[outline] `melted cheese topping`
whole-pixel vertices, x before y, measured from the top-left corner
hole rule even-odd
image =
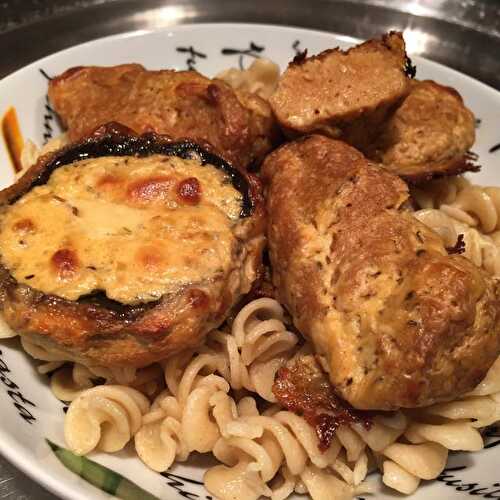
[[[237,241],[231,228],[238,222],[242,196],[232,185],[227,175],[210,165],[201,166],[197,161],[155,155],[146,158],[126,157],[105,157],[80,161],[57,169],[51,176],[47,184],[33,189],[5,211],[0,220],[0,238],[1,260],[18,282],[26,284],[47,294],[54,294],[73,301],[96,290],[103,290],[108,297],[125,304],[153,301],[181,286],[223,276],[230,268]]]

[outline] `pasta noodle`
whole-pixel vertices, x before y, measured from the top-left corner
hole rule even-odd
[[[390,460],[385,460],[382,467],[384,484],[395,490],[408,495],[413,493],[417,489],[420,482],[419,478],[411,474],[394,462]]]
[[[257,94],[264,99],[268,99],[276,89],[280,75],[280,70],[278,65],[269,59],[259,58],[254,61],[248,69],[242,70],[231,68],[220,73],[215,77],[223,80],[235,89]]]
[[[58,369],[52,376],[50,381],[51,389],[55,396],[62,401],[73,401],[85,390],[93,387],[92,374],[87,368],[79,364],[74,364],[73,366],[65,365]],[[46,369],[48,365],[41,365]]]
[[[51,388],[55,396],[60,400],[69,402],[76,398],[83,390],[93,387],[96,381],[100,379],[109,384],[118,384],[127,385],[139,390],[150,397],[158,394],[164,387],[163,372],[161,366],[156,364],[140,369],[131,367],[113,368],[98,366],[86,366],[77,362],[70,365],[66,364],[70,359],[55,350],[48,350],[22,337],[21,342],[24,350],[35,359],[45,362],[37,367],[39,373],[44,374],[54,372],[51,378]]]
[[[435,209],[423,209],[414,213],[415,217],[435,231],[443,238],[446,246],[453,247],[457,241],[458,235],[463,235],[463,239],[465,246],[464,256],[470,260],[476,265],[483,268],[494,276],[500,276],[500,248],[490,236],[482,233],[476,229],[456,220],[443,211]]]
[[[83,392],[72,402],[66,415],[64,429],[65,439],[69,447],[76,453],[82,455],[88,453],[96,448],[106,452],[113,452],[121,450],[142,426],[142,417],[149,409],[150,405],[148,400],[143,394],[136,390],[125,386],[106,385],[92,388]]]
[[[421,209],[438,209],[460,222],[472,227],[476,227],[483,233],[489,234],[500,228],[500,187],[484,187],[473,185],[463,177],[457,177],[430,181],[423,187],[412,189],[412,195]]]
[[[383,450],[383,454],[407,472],[418,478],[427,480],[434,479],[441,473],[445,466],[448,454],[448,450],[439,444],[428,442],[420,444],[414,444],[394,443]]]
[[[67,135],[64,133],[51,139],[40,149],[32,140],[27,140],[24,145],[21,155],[21,162],[22,170],[17,173],[16,178],[22,176],[28,168],[35,164],[39,157],[52,151],[59,149],[68,144],[68,140]]]
[[[464,256],[469,259],[476,265],[483,268],[494,276],[500,276],[500,219],[500,188],[492,187],[485,188],[471,184],[464,177],[457,177],[452,179],[442,179],[431,181],[423,188],[414,188],[411,193],[420,208],[414,214],[419,220],[430,227],[442,237],[446,246],[453,247],[457,241],[458,236],[462,234],[465,247]]]
[[[0,339],[4,339],[11,338],[18,336],[18,334],[9,328],[5,321],[0,316]]]
[[[484,446],[479,428],[500,420],[500,358],[493,366],[484,380],[476,389],[459,400],[425,408],[375,416],[369,429],[358,423],[339,426],[329,449],[322,454],[315,431],[303,418],[277,406],[271,387],[276,370],[294,356],[308,352],[309,345],[298,347],[298,336],[286,329],[283,310],[276,300],[265,298],[250,302],[237,314],[230,331],[216,330],[210,333],[204,346],[168,359],[160,366],[120,374],[144,389],[144,381],[158,381],[158,372],[163,375],[165,389],[155,396],[152,406],[141,392],[126,386],[106,385],[85,389],[92,382],[96,372],[109,376],[106,372],[76,365],[60,368],[54,376],[60,396],[73,398],[65,421],[65,435],[69,447],[76,453],[86,453],[95,448],[110,451],[120,450],[133,436],[137,454],[146,465],[159,472],[167,470],[174,462],[187,460],[192,452],[212,453],[221,463],[205,472],[205,484],[210,493],[222,500],[237,497],[256,500],[261,497],[283,500],[294,492],[307,493],[315,500],[344,499],[373,490],[365,479],[373,464],[379,464],[384,484],[404,494],[413,493],[421,481],[435,478],[444,470],[449,450],[478,450]]]

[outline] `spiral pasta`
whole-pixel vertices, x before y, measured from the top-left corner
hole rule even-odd
[[[498,358],[484,379],[474,391],[455,401],[436,404],[426,408],[406,411],[407,423],[404,430],[404,437],[407,443],[395,443],[381,451],[386,459],[383,463],[383,483],[402,493],[409,494],[416,490],[421,479],[433,479],[439,475],[445,466],[449,450],[462,451],[478,451],[485,445],[478,429],[500,421],[500,358]]]
[[[11,338],[18,336],[18,334],[9,328],[9,327],[4,320],[0,316],[0,339],[4,339]]]
[[[477,266],[482,267],[495,276],[500,276],[500,231],[500,188],[494,187],[483,187],[474,185],[462,177],[456,177],[430,181],[423,187],[413,189],[412,194],[420,209],[415,212],[415,217],[441,235],[446,245],[452,247],[456,242],[459,234],[463,235],[465,246],[465,256]]]
[[[215,77],[223,80],[235,89],[257,94],[264,99],[268,99],[277,87],[280,75],[280,70],[278,65],[269,59],[259,58],[254,61],[247,70],[232,68],[223,71]]]
[[[445,467],[448,454],[448,450],[444,447],[438,444],[426,442],[421,444],[415,444],[395,443],[384,450],[383,455],[390,459],[383,461],[382,469],[383,471],[382,479],[385,484],[395,490],[405,494],[412,494],[417,488],[421,479],[425,479],[429,480],[438,477]]]
[[[53,393],[59,400],[67,402],[75,400],[82,392],[93,387],[92,373],[85,366],[79,364],[65,365],[55,371],[51,378],[50,383],[51,389]],[[47,369],[51,366],[51,362],[45,365],[42,365],[43,369]]]
[[[18,178],[24,174],[28,168],[35,164],[39,157],[52,151],[59,149],[68,144],[67,134],[64,133],[49,140],[43,147],[39,148],[32,140],[26,140],[21,155],[21,160],[22,170],[16,174]]]
[[[334,438],[328,452],[322,453],[319,449],[319,441],[313,428],[301,417],[272,404],[263,413],[258,410],[255,399],[247,396],[238,399],[229,395],[229,391],[245,389],[258,394],[269,403],[276,402],[271,387],[276,370],[299,351],[297,335],[286,330],[283,322],[284,312],[280,305],[272,299],[259,299],[244,307],[233,321],[231,332],[215,331],[210,333],[205,346],[197,351],[173,358],[164,364],[167,389],[154,400],[150,412],[143,417],[143,426],[135,436],[136,450],[141,459],[154,470],[163,471],[169,468],[174,461],[186,460],[192,451],[205,452],[210,451],[222,463],[206,473],[205,481],[209,491],[222,500],[237,492],[243,498],[257,498],[267,496],[273,499],[284,499],[294,491],[307,489],[308,467],[328,470],[351,496],[367,475],[368,458],[364,441],[354,430],[346,429],[338,439]],[[381,424],[375,423],[373,431],[367,436],[381,447],[394,441],[404,430],[391,431],[380,441]],[[307,482],[301,477],[306,473]]]
[[[153,469],[162,471],[168,469],[174,460],[185,460],[191,451],[205,452],[211,451],[224,429],[223,423],[232,420],[237,415],[235,402],[227,394],[230,389],[239,390],[243,388],[255,392],[271,402],[275,400],[271,390],[274,372],[290,358],[298,341],[297,335],[287,331],[282,321],[283,309],[276,301],[265,298],[252,302],[243,308],[234,321],[231,333],[215,330],[209,334],[206,345],[198,352],[176,357],[166,361],[164,366],[167,391],[158,396],[152,406],[151,411],[144,419],[145,425],[135,438],[136,448],[141,459]],[[192,429],[203,429],[201,436]],[[191,433],[182,431],[191,428]],[[157,443],[153,448],[151,442]]]
[[[277,301],[267,298],[262,298],[251,302],[240,311],[233,324],[231,334],[217,331],[213,332],[209,335],[209,344],[213,341],[223,347],[224,357],[219,359],[218,369],[222,376],[229,382],[232,389],[239,389],[243,388],[255,392],[266,401],[273,402],[277,401],[271,389],[276,373],[294,354],[299,340],[296,334],[287,330],[284,324],[284,311]]]
[[[107,384],[116,384],[127,385],[140,391],[150,397],[158,394],[164,387],[163,369],[156,363],[145,368],[137,369],[133,367],[119,367],[87,366],[77,362],[70,364],[71,359],[54,349],[49,350],[30,341],[21,336],[21,346],[32,358],[44,362],[37,367],[38,372],[42,374],[51,374],[51,390],[58,399],[68,402],[74,400],[81,392],[94,386],[100,380]]]
[[[500,248],[493,238],[466,224],[457,220],[441,209],[423,209],[415,212],[414,216],[441,236],[446,246],[452,247],[456,244],[459,235],[463,235],[463,240],[465,247],[463,255],[474,263],[476,266],[481,267],[494,276],[500,276]]]
[[[105,385],[89,389],[80,394],[71,404],[66,415],[65,421],[64,432],[66,443],[73,452],[79,455],[87,454],[96,448],[106,452],[113,452],[121,450],[142,426],[142,417],[149,409],[150,405],[148,399],[137,390],[124,386]]]
[[[415,217],[438,233],[443,239],[446,246],[452,247],[456,244],[458,237],[462,235],[465,247],[464,256],[473,262],[476,266],[481,267],[494,276],[500,276],[500,200],[500,188],[494,187],[484,187],[473,185],[463,177],[455,177],[430,181],[425,186],[412,189],[412,195],[420,209],[414,213]]]
[[[412,195],[421,209],[438,209],[452,218],[470,227],[475,227],[482,233],[488,234],[492,233],[500,228],[500,187],[484,187],[471,184],[466,178],[457,177],[434,180],[429,182],[424,186],[412,189]]]
[[[83,391],[101,383],[112,384],[125,384],[150,397],[157,395],[164,388],[163,373],[160,366],[155,364],[139,370],[110,370],[106,368],[86,366],[79,363],[69,364],[54,361],[42,364],[37,368],[40,373],[54,372],[50,380],[51,389],[55,396],[62,401],[73,401]]]
[[[500,358],[476,389],[458,400],[425,408],[374,416],[370,428],[358,423],[339,426],[326,453],[321,452],[316,432],[302,417],[279,407],[271,390],[276,371],[290,359],[312,351],[309,343],[299,346],[298,335],[286,329],[284,311],[277,301],[265,298],[252,301],[238,313],[230,328],[210,332],[203,347],[171,357],[159,366],[119,375],[130,379],[145,392],[144,380],[157,380],[159,370],[163,378],[164,390],[155,396],[152,405],[141,392],[126,386],[104,385],[71,393],[73,386],[69,384],[69,397],[75,397],[66,416],[65,432],[69,448],[83,454],[95,448],[110,451],[120,450],[133,436],[137,454],[146,465],[159,472],[166,471],[173,463],[187,460],[192,452],[211,453],[221,463],[205,472],[204,482],[210,493],[221,500],[236,498],[283,500],[294,492],[308,493],[313,500],[345,499],[373,490],[366,474],[376,465],[381,470],[383,483],[403,494],[412,494],[422,481],[436,478],[445,467],[449,450],[478,450],[484,446],[479,429],[500,420]],[[81,384],[91,384],[96,372],[111,377],[106,371],[66,365],[55,373]]]

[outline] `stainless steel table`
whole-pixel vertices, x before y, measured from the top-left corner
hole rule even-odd
[[[255,22],[291,25],[332,31],[364,39],[391,29],[411,29],[416,35],[417,42],[410,47],[414,52],[447,65],[472,76],[500,90],[500,0],[256,0],[240,2],[227,0],[2,0],[0,6],[0,78],[32,61],[58,50],[99,37],[126,31],[166,27],[173,23],[157,14],[163,6],[175,4],[177,15],[174,23],[207,22]],[[29,479],[0,457],[0,499],[52,500],[56,498]]]

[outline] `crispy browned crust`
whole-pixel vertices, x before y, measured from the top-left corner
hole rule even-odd
[[[330,49],[308,59],[304,55],[292,62],[282,76],[277,89],[269,100],[280,125],[291,138],[304,133],[318,132],[334,138],[341,138],[355,145],[364,144],[376,131],[376,127],[385,120],[393,110],[409,92],[408,59],[402,34],[397,32],[392,32],[377,39],[370,40],[348,50]]]
[[[119,122],[139,133],[151,131],[168,135],[174,139],[188,137],[196,141],[206,141],[213,145],[219,155],[240,168],[261,160],[279,138],[278,130],[268,103],[257,96],[235,91],[222,80],[211,80],[194,71],[148,71],[138,64],[126,64],[112,67],[73,67],[49,82],[49,95],[52,105],[68,129],[70,140],[77,140],[87,135],[98,126],[111,121]]]
[[[277,372],[272,391],[281,406],[301,416],[314,428],[318,438],[320,449],[324,451],[330,447],[336,431],[339,426],[357,423],[363,424],[365,428],[369,429],[371,425],[371,415],[367,412],[360,412],[355,410],[337,396],[326,374],[312,355],[300,355],[292,359]]]
[[[448,255],[440,237],[406,211],[408,196],[407,186],[396,176],[367,161],[362,154],[344,143],[319,136],[310,136],[286,145],[270,155],[264,163],[263,174],[268,186],[267,206],[269,217],[268,236],[273,274],[279,300],[286,305],[298,329],[312,340],[317,351],[328,356],[330,377],[337,393],[356,408],[389,410],[401,407],[417,407],[452,399],[472,389],[483,377],[500,352],[498,284],[460,255]]]
[[[393,168],[389,167],[388,170],[404,179],[409,185],[418,185],[434,179],[459,175],[468,172],[480,172],[481,166],[476,163],[477,154],[467,151],[464,155],[451,158],[445,161],[437,162],[430,162],[423,164],[406,167],[399,167]]]
[[[124,366],[145,366],[187,348],[195,347],[202,342],[206,333],[222,323],[232,308],[250,288],[261,265],[261,256],[264,243],[264,213],[260,183],[255,177],[237,172],[219,157],[221,168],[227,168],[242,190],[246,190],[250,204],[248,211],[242,206],[242,217],[234,229],[240,244],[235,251],[233,267],[227,274],[215,280],[207,280],[180,288],[174,293],[166,295],[156,302],[130,306],[107,299],[102,293],[72,301],[46,294],[16,281],[5,267],[0,264],[0,312],[9,326],[34,343],[61,355],[63,359],[75,360],[89,365]],[[0,192],[0,207],[5,207],[30,190],[33,186],[43,184],[53,169],[68,162],[67,158],[73,156],[78,159],[76,152],[86,151],[94,155],[117,144],[124,149],[124,153],[147,155],[152,148],[174,147],[176,155],[182,156],[183,152],[190,149],[211,155],[209,151],[192,143],[173,141],[168,137],[149,134],[137,137],[123,135],[123,127],[100,130],[94,136],[42,157],[16,184]]]
[[[467,171],[476,171],[480,168],[473,163],[473,157],[469,151],[475,141],[475,119],[473,113],[466,107],[460,94],[453,88],[441,85],[433,81],[413,81],[411,92],[387,122],[383,124],[374,143],[362,149],[365,154],[373,160],[382,163],[387,169],[414,184],[424,182],[433,178],[463,173]]]

